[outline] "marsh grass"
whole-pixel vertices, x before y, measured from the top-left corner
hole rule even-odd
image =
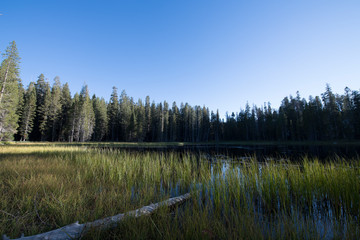
[[[201,167],[202,163],[189,154],[179,155],[175,153],[162,154],[152,153],[130,153],[125,151],[88,149],[79,147],[39,146],[19,148],[10,145],[0,147],[1,154],[0,161],[0,191],[1,195],[0,204],[0,232],[15,238],[22,233],[29,235],[50,230],[76,221],[83,222],[90,221],[128,211],[168,198],[171,194],[179,195],[188,191],[192,183],[198,182],[200,178],[210,177],[209,167]],[[174,188],[177,192],[172,192]]]
[[[241,162],[234,159],[230,162],[219,161],[211,162],[200,154],[144,151],[140,152],[106,149],[100,149],[69,145],[37,145],[15,146],[11,145],[0,146],[0,233],[16,238],[23,232],[26,236],[50,230],[76,221],[85,222],[133,210],[142,206],[190,191],[194,194],[192,199],[183,205],[173,209],[162,208],[153,215],[139,218],[128,218],[115,229],[108,231],[94,230],[84,238],[93,239],[175,239],[324,239],[358,239],[360,235],[359,213],[360,207],[360,164],[358,159],[348,160],[337,158],[332,161],[324,163],[314,159],[304,158],[302,162],[296,164],[286,161],[279,162],[272,160],[258,163],[254,157]]]

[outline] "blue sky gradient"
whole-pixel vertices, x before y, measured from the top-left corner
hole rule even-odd
[[[16,40],[21,58],[21,77],[25,87],[42,73],[51,82],[58,75],[63,83],[68,82],[72,93],[79,91],[85,82],[92,93],[109,100],[113,85],[124,90],[136,100],[147,96],[156,101],[181,102],[208,107],[213,110],[219,109],[223,116],[226,112],[238,112],[248,102],[259,106],[269,101],[273,107],[278,107],[284,97],[299,91],[302,97],[314,96],[324,92],[326,83],[330,84],[334,92],[341,93],[346,86],[359,91],[360,82],[360,1],[174,1],[146,0],[102,1],[50,1],[2,0],[0,6],[0,50],[4,51],[10,41]]]

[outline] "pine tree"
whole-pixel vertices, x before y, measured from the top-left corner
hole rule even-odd
[[[62,91],[61,87],[60,78],[59,77],[55,77],[54,82],[54,84],[51,91],[51,100],[49,108],[49,122],[48,127],[50,131],[51,128],[51,140],[54,141],[58,138],[59,130],[59,123],[61,115],[62,106],[61,105],[61,99]]]
[[[72,101],[71,94],[69,88],[68,83],[65,83],[62,88],[61,93],[60,101],[61,103],[61,110],[59,118],[59,132],[58,141],[64,141],[69,140],[69,135],[71,131],[71,120],[70,122],[71,114]]]
[[[146,141],[151,141],[151,122],[152,124],[151,115],[151,110],[150,97],[148,96],[146,96],[145,105],[145,129],[146,133],[145,138]]]
[[[19,116],[18,119],[18,128],[14,135],[14,140],[18,141],[21,140],[21,136],[19,134],[19,127],[21,123],[21,117],[23,113],[24,108],[25,94],[25,90],[22,83],[21,84],[21,80],[18,85],[18,97],[19,101],[18,103],[18,107],[16,111],[16,115]]]
[[[36,94],[35,83],[31,82],[29,85],[28,89],[26,90],[25,97],[24,106],[20,124],[19,133],[21,138],[20,140],[24,141],[28,140],[28,139],[33,127],[33,123],[36,112]]]
[[[360,139],[360,91],[352,91],[352,95],[353,111],[352,109],[353,114],[354,124],[353,128],[354,134],[356,139]]]
[[[89,96],[89,92],[86,84],[82,89],[80,93],[80,109],[79,126],[80,124],[79,133],[79,141],[84,142],[90,140],[91,137],[94,129],[95,123],[95,116],[92,103]]]
[[[137,134],[137,139],[139,142],[143,142],[145,140],[146,134],[146,123],[145,108],[141,99],[138,100],[136,115],[137,117],[137,130],[136,128]]]
[[[154,100],[151,105],[150,112],[151,110],[150,116],[151,114],[151,118],[150,137],[151,141],[153,142],[157,140],[157,129],[159,120],[158,117],[157,110]]]
[[[21,85],[21,81],[19,78],[19,59],[16,43],[13,41],[7,49],[4,55],[4,59],[1,64],[0,69],[0,141],[5,140],[12,140],[18,126],[19,112],[18,113],[19,105],[19,89]]]
[[[176,102],[173,102],[171,111],[169,113],[169,121],[170,141],[177,141],[178,133],[178,126],[179,110],[177,106],[176,107]]]
[[[92,99],[94,112],[95,114],[95,125],[93,135],[93,140],[96,141],[102,141],[105,137],[107,133],[108,126],[108,122],[107,107],[105,100],[102,98],[100,99],[94,95]]]
[[[161,142],[163,141],[164,125],[164,117],[163,106],[161,102],[157,106],[156,111],[157,113],[156,118],[158,119],[157,124],[157,128],[156,126],[157,132],[157,136],[156,141]]]
[[[45,95],[47,87],[47,83],[45,81],[45,76],[42,74],[40,74],[37,81],[35,85],[36,93],[36,99],[37,97],[36,104],[36,113],[34,121],[34,125],[33,130],[30,135],[30,140],[35,141],[40,141],[41,139],[40,127],[41,117],[41,111],[40,107],[44,104]]]
[[[118,95],[117,90],[117,89],[114,85],[113,89],[108,107],[107,113],[109,120],[108,119],[109,135],[109,139],[112,141],[117,141],[119,140],[120,114],[120,108]]]
[[[71,107],[69,111],[70,114],[69,119],[69,142],[78,141],[79,141],[79,135],[80,127],[79,123],[80,113],[80,98],[78,93],[75,93],[75,94],[72,100]]]
[[[129,137],[129,129],[131,114],[131,104],[130,100],[125,91],[126,90],[123,90],[120,96],[120,128],[121,132],[120,139],[124,141],[128,141]]]
[[[137,138],[137,131],[138,125],[136,113],[133,105],[132,107],[130,120],[129,121],[128,130],[127,130],[129,135],[127,139],[127,141],[135,141]]]
[[[209,109],[204,106],[203,105],[202,112],[202,120],[201,124],[202,132],[203,133],[201,141],[207,142],[209,140],[210,128],[210,122]]]
[[[181,115],[181,123],[183,127],[182,128],[183,141],[187,142],[190,141],[190,130],[191,132],[190,125],[190,112],[188,103],[185,104],[185,106],[182,102],[181,105],[180,109]]]
[[[169,141],[169,104],[165,101],[164,100],[163,113],[163,137],[162,141],[166,141],[165,142]]]
[[[203,118],[202,114],[202,110],[200,106],[195,106],[195,116],[194,127],[195,131],[194,134],[195,138],[194,141],[199,142],[202,140],[202,130],[203,130],[201,126],[203,119],[201,118]]]
[[[48,83],[46,83],[45,86],[45,91],[43,101],[41,105],[39,106],[37,114],[38,114],[39,118],[39,128],[41,139],[41,141],[44,141],[49,140],[49,137],[48,137],[50,130],[48,126],[49,124],[50,117],[51,97],[51,92],[50,87]]]
[[[215,120],[215,141],[218,142],[219,142],[221,133],[221,128],[220,123],[221,125],[220,120],[219,112],[217,109]]]
[[[340,130],[340,126],[341,119],[340,110],[336,102],[336,97],[333,93],[329,84],[327,84],[326,87],[326,91],[322,94],[322,98],[324,103],[324,119],[323,119],[326,126],[327,132],[326,130],[327,136],[327,137],[331,139],[335,139],[339,137]]]

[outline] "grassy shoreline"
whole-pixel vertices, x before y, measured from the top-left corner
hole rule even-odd
[[[360,158],[344,162],[339,159],[325,163],[306,158],[298,165],[269,161],[265,163],[259,163],[254,159],[239,163],[222,161],[211,162],[204,157],[191,154],[144,152],[131,152],[124,150],[88,148],[87,146],[25,143],[0,146],[0,233],[17,238],[22,232],[26,236],[51,230],[77,221],[86,222],[128,211],[190,191],[195,194],[191,201],[176,209],[160,209],[155,215],[138,219],[129,219],[121,224],[115,230],[103,232],[95,231],[85,237],[93,239],[113,238],[138,239],[186,239],[191,238],[210,239],[227,238],[231,239],[296,238],[300,239],[327,238],[358,238],[360,234]]]

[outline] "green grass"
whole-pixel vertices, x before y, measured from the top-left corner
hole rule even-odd
[[[189,191],[193,191],[193,198],[184,204],[175,209],[162,208],[154,215],[137,219],[130,218],[123,222],[115,229],[108,231],[94,231],[84,237],[90,239],[119,238],[132,239],[276,239],[310,239],[333,238],[358,239],[360,235],[360,159],[347,160],[338,158],[326,163],[313,159],[304,158],[302,162],[298,163],[271,161],[259,163],[253,157],[248,161],[215,162],[211,163],[204,157],[189,153],[133,151],[91,148],[74,144],[62,144],[26,143],[0,146],[0,233],[13,237],[19,237],[22,232],[27,236],[51,230],[77,221],[81,223],[133,210],[148,204],[166,199],[172,194],[182,194]]]
[[[201,167],[192,155],[186,154],[180,157],[175,152],[164,155],[152,153],[146,153],[140,154],[114,150],[108,150],[84,149],[76,147],[54,147],[40,146],[21,148],[10,146],[2,146],[0,150],[1,155],[0,160],[0,232],[15,237],[22,233],[29,235],[45,231],[77,221],[84,222],[132,210],[151,203],[160,201],[169,197],[171,187],[177,184],[179,189],[179,194],[187,192],[192,183],[197,182],[199,178],[210,178],[210,167]]]

